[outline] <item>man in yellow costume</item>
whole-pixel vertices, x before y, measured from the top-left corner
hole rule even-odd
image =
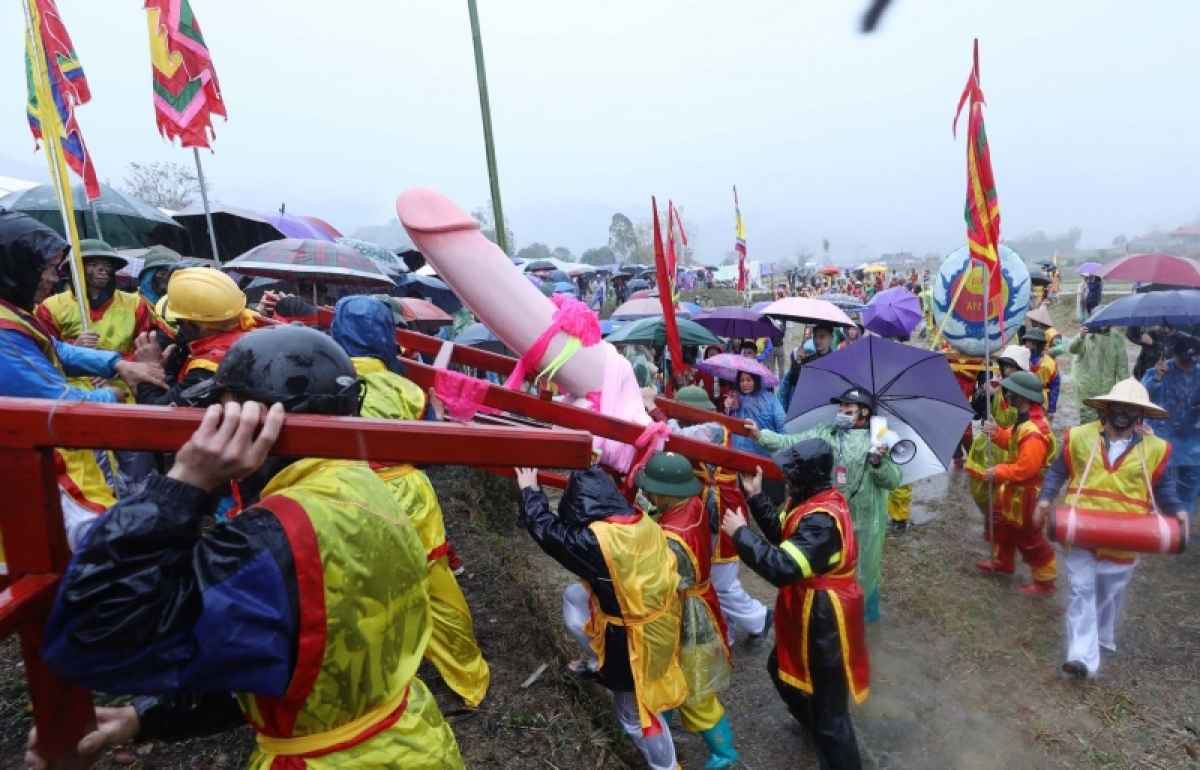
[[[364,462],[267,457],[288,412],[355,416],[364,388],[346,354],[329,337],[303,327],[281,326],[248,334],[231,347],[213,378],[199,386],[221,396],[222,404],[209,407],[198,430],[179,452],[169,475],[152,477],[145,491],[122,501],[99,520],[67,569],[44,636],[44,658],[63,677],[96,690],[146,695],[127,708],[98,710],[98,731],[84,738],[84,751],[133,738],[181,739],[248,721],[258,733],[258,745],[248,764],[254,770],[352,767],[415,770],[461,770],[463,766],[453,734],[416,673],[432,630],[424,551],[416,531],[387,488]],[[205,531],[199,522],[216,504],[211,491],[236,478],[247,506],[240,514]],[[272,405],[260,430],[263,404]],[[30,755],[38,760],[34,735]]]
[[[517,480],[521,488],[519,524],[527,529],[544,552],[583,581],[568,586],[563,595],[563,615],[568,631],[584,650],[585,659],[571,664],[567,673],[579,679],[597,682],[613,692],[617,718],[652,770],[677,770],[676,757],[668,723],[662,713],[681,706],[687,695],[686,680],[678,659],[682,605],[677,592],[680,578],[663,530],[649,517],[631,507],[620,494],[610,476],[596,466],[572,473],[555,517],[545,494],[538,486],[536,468],[517,468]]]
[[[1146,388],[1130,377],[1116,384],[1108,394],[1087,399],[1086,405],[1100,413],[1100,420],[1073,427],[1065,435],[1062,453],[1048,471],[1036,506],[1035,527],[1044,527],[1054,501],[1065,487],[1067,505],[1082,509],[1103,510],[1131,516],[1159,515],[1174,516],[1179,520],[1183,537],[1187,538],[1188,521],[1187,508],[1177,495],[1173,477],[1167,470],[1172,447],[1162,439],[1138,430],[1143,418],[1164,419],[1169,414],[1150,401]],[[1067,650],[1063,673],[1077,679],[1094,679],[1100,667],[1101,651],[1116,653],[1115,632],[1125,593],[1137,562],[1137,554],[1120,550],[1069,548],[1064,556],[1069,586],[1066,616]]]
[[[426,553],[433,632],[425,654],[447,683],[471,709],[478,706],[486,694],[491,676],[476,639],[470,610],[448,563],[448,546],[442,512],[434,488],[425,473],[408,464],[371,463],[371,467],[386,484],[418,532]],[[338,301],[330,331],[333,338],[351,357],[356,372],[366,385],[366,397],[360,414],[364,417],[420,421],[425,410],[425,395],[419,387],[402,376],[392,312],[386,304],[373,296],[357,295]]]

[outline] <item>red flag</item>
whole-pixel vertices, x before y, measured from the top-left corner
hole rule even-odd
[[[652,196],[652,202],[655,260],[660,302],[663,310],[666,340],[674,371],[686,371],[688,367],[684,362],[676,321],[673,297],[673,265],[669,265],[662,237],[656,199]]]
[[[1000,229],[1000,213],[982,112],[985,101],[979,82],[978,43],[976,38],[972,71],[960,99],[952,130],[956,134],[957,121],[964,105],[968,106],[967,166],[967,190],[965,212],[969,248],[972,260],[982,264],[990,277],[986,292],[986,302],[996,313],[1001,329],[1003,329],[1003,279],[999,257]],[[992,310],[985,314],[990,319]]]

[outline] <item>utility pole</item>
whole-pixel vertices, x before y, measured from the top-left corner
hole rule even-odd
[[[510,254],[503,214],[496,159],[484,60],[480,28],[475,0],[467,0],[472,31],[480,102],[493,211],[497,243],[503,252]]]

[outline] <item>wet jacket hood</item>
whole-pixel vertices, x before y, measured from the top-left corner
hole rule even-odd
[[[560,519],[573,526],[585,527],[592,523],[614,516],[632,515],[636,513],[632,506],[621,496],[613,480],[599,467],[594,466],[586,470],[573,472],[559,504],[558,513]]]
[[[53,230],[27,215],[5,209],[0,209],[0,298],[26,311],[32,311],[37,290],[45,267],[58,253],[69,249],[69,244]]]
[[[362,294],[343,298],[337,303],[330,331],[332,338],[352,357],[374,358],[383,362],[394,373],[403,375],[404,367],[398,360],[399,348],[396,338],[396,327],[391,309],[382,300]]]

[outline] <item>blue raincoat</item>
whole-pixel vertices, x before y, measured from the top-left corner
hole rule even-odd
[[[392,373],[404,375],[404,366],[398,359],[399,347],[396,338],[394,315],[388,305],[373,296],[356,295],[342,298],[338,301],[330,331],[332,338],[352,357],[374,358],[382,361]]]
[[[1168,370],[1161,381],[1155,381],[1153,369],[1143,376],[1142,383],[1146,388],[1152,401],[1170,413],[1170,418],[1163,420],[1148,420],[1156,435],[1171,443],[1172,447],[1170,466],[1200,466],[1200,409],[1192,408],[1200,404],[1200,365],[1186,372],[1177,368],[1175,360],[1168,362]]]
[[[763,389],[761,379],[755,376],[755,390],[749,395],[737,391],[738,408],[729,414],[734,417],[744,420],[751,420],[762,430],[768,430],[778,433],[785,432],[784,426],[786,415],[777,398],[771,393]],[[771,453],[763,448],[752,437],[735,435],[732,438],[732,448],[736,450],[769,457]]]

